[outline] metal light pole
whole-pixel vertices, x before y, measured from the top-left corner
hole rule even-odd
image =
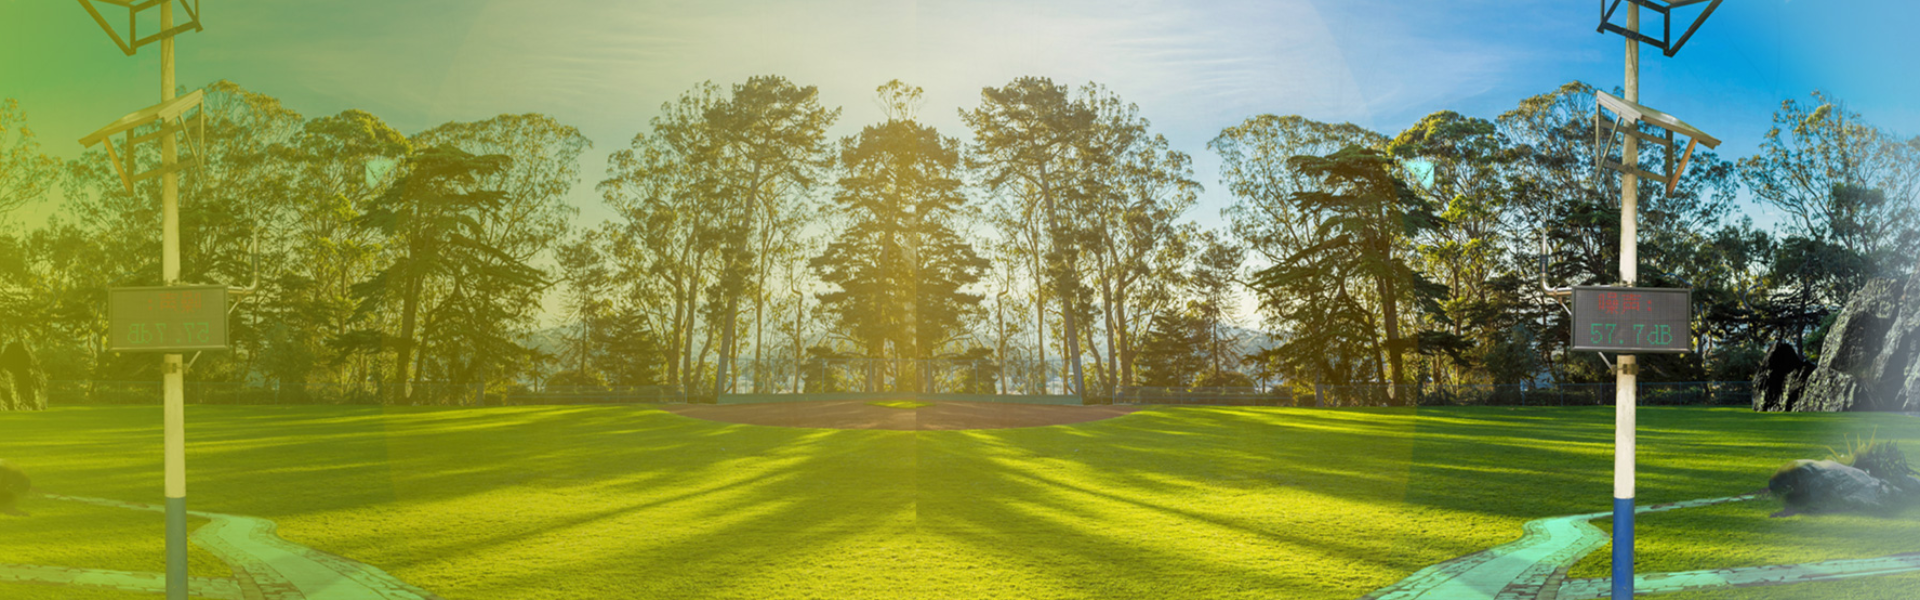
[[[1599,31],[1616,33],[1625,38],[1624,103],[1602,92],[1596,93],[1596,144],[1603,130],[1609,143],[1615,134],[1624,137],[1620,163],[1609,163],[1605,145],[1600,145],[1595,168],[1611,168],[1621,172],[1620,278],[1624,287],[1633,288],[1637,281],[1637,224],[1638,182],[1643,174],[1666,183],[1667,194],[1673,194],[1696,142],[1713,147],[1719,142],[1679,120],[1639,104],[1639,45],[1650,44],[1669,57],[1677,53],[1723,0],[1628,0],[1625,27],[1608,22],[1622,0],[1602,1]],[[1637,378],[1636,355],[1621,353],[1616,362],[1616,410],[1614,503],[1611,593],[1614,600],[1628,600],[1634,595],[1634,521]],[[1663,176],[1639,168],[1638,141],[1643,139],[1665,147],[1669,174]],[[1704,9],[1677,39],[1671,35],[1675,9],[1703,4]],[[1643,6],[1657,13],[1662,22],[1657,37],[1641,33],[1640,10]],[[1689,139],[1686,150],[1675,163],[1674,133],[1685,134]],[[1668,131],[1664,140],[1641,133],[1638,129],[1643,122]],[[1599,111],[1610,108],[1618,115],[1612,127],[1606,126]]]
[[[133,56],[139,47],[157,41],[161,48],[161,103],[130,115],[81,140],[86,147],[105,141],[107,152],[129,193],[134,193],[136,183],[157,174],[161,180],[162,220],[162,277],[164,286],[180,286],[180,244],[178,207],[179,170],[192,161],[180,161],[177,135],[188,131],[182,115],[200,102],[199,92],[177,100],[175,70],[175,35],[200,29],[198,0],[159,0],[141,3],[98,0],[129,10],[129,32],[124,40],[90,0],[80,0],[81,4],[127,56]],[[166,592],[168,600],[187,600],[189,588],[187,574],[188,541],[185,502],[186,491],[184,433],[184,404],[183,355],[175,351],[163,354],[163,450],[166,544]],[[157,170],[136,174],[134,144],[156,137],[161,142],[161,165]],[[160,31],[145,37],[139,36],[137,13],[157,4],[160,11]],[[125,132],[127,137],[125,158],[115,155],[111,135]],[[157,120],[160,128],[153,134],[135,137],[132,130]],[[176,1],[189,19],[184,23],[176,24]]]
[[[1611,592],[1613,600],[1630,600],[1634,592],[1634,513],[1636,444],[1637,363],[1634,355],[1622,354],[1617,357],[1613,535]],[[1637,279],[1637,175],[1629,171],[1623,174],[1621,181],[1620,276],[1624,286],[1634,286]],[[1625,39],[1625,95],[1629,102],[1639,102],[1639,41],[1630,36]],[[1622,164],[1637,164],[1637,137],[1627,134],[1622,147]],[[1628,4],[1627,29],[1633,32],[1639,32],[1639,4]]]
[[[163,357],[164,397],[163,406],[163,441],[166,515],[167,595],[169,600],[187,600],[188,591],[187,564],[188,545],[185,502],[186,490],[184,436],[184,390],[183,355],[171,352]],[[162,175],[163,246],[163,286],[179,285],[180,267],[178,200],[178,172],[170,169]],[[172,35],[161,40],[161,96],[163,102],[175,99],[175,43]],[[177,162],[177,141],[173,135],[162,135],[162,168],[170,167]],[[161,29],[166,30],[173,28],[173,4],[168,2],[161,5]]]

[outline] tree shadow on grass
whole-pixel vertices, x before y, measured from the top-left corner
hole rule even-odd
[[[646,407],[517,407],[474,409],[350,407],[193,407],[188,419],[195,508],[281,519],[285,536],[372,562],[452,597],[1008,597],[1143,597],[1302,594],[1303,589],[1356,596],[1431,563],[1513,539],[1526,519],[1605,509],[1611,470],[1611,409],[1279,409],[1263,407],[1156,408],[1117,419],[1069,426],[983,431],[902,432],[814,430],[727,425],[677,417]],[[1753,453],[1834,443],[1859,417],[1767,418],[1726,410],[1642,409],[1643,498],[1680,499],[1745,492]],[[138,500],[159,494],[158,410],[136,407],[0,421],[11,448],[41,444],[49,481],[72,493]]]

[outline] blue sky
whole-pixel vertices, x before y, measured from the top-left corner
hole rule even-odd
[[[203,3],[205,31],[180,38],[180,84],[194,87],[223,78],[278,97],[308,117],[364,108],[409,133],[451,120],[474,120],[511,112],[541,111],[578,127],[594,142],[573,199],[586,223],[605,217],[593,190],[607,153],[625,146],[662,104],[703,79],[725,85],[768,72],[820,88],[825,103],[846,109],[833,135],[847,135],[882,117],[872,100],[874,87],[894,77],[927,89],[926,119],[950,136],[968,137],[954,111],[976,105],[980,89],[1031,74],[1071,83],[1100,82],[1135,103],[1176,148],[1192,154],[1207,193],[1192,217],[1212,225],[1229,201],[1204,144],[1221,130],[1255,114],[1270,113],[1357,123],[1391,135],[1432,111],[1450,110],[1490,119],[1530,96],[1576,79],[1610,89],[1622,83],[1622,39],[1594,32],[1599,10],[1592,0],[1423,2],[1367,0],[1019,2],[1015,1],[621,2],[562,0],[544,2],[209,0]],[[1920,3],[1885,0],[1727,0],[1676,58],[1643,51],[1642,103],[1670,112],[1725,140],[1723,157],[1752,154],[1780,101],[1825,89],[1878,125],[1909,137],[1920,133],[1920,44],[1909,31],[1920,19]],[[158,52],[123,57],[78,5],[56,0],[0,0],[0,97],[18,97],[48,152],[69,157],[81,151],[74,140],[109,120],[157,100]]]

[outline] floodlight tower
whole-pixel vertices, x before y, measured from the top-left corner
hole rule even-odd
[[[185,113],[199,105],[201,98],[199,91],[182,98],[176,95],[174,38],[181,33],[201,30],[198,0],[79,0],[84,8],[127,56],[133,56],[139,48],[158,41],[161,55],[161,103],[125,116],[81,141],[86,147],[105,141],[109,156],[130,195],[136,182],[157,176],[161,179],[163,256],[162,277],[164,286],[180,285],[180,267],[178,203],[179,170],[199,162],[180,160],[178,138],[187,133]],[[168,600],[188,600],[185,482],[183,361],[180,352],[169,352],[163,356],[163,433],[166,527],[166,592]],[[161,144],[161,163],[158,169],[136,174],[134,145],[157,138]],[[109,5],[127,10],[129,29],[124,39],[101,13],[96,4]],[[160,31],[144,37],[139,36],[139,14],[157,6],[159,10]],[[124,156],[116,156],[110,136],[124,132],[127,137]],[[158,123],[159,131],[135,137],[134,129]],[[187,21],[176,22],[176,2]]]
[[[1597,92],[1595,124],[1597,138],[1603,129],[1602,111],[1611,109],[1617,116],[1612,126],[1606,130],[1606,144],[1597,148],[1596,166],[1621,171],[1620,278],[1624,287],[1634,286],[1637,279],[1637,188],[1641,175],[1657,175],[1639,168],[1638,141],[1665,142],[1670,173],[1666,178],[1668,193],[1672,193],[1696,142],[1705,142],[1711,148],[1719,142],[1675,119],[1639,105],[1639,45],[1652,45],[1671,58],[1686,42],[1723,0],[1628,0],[1625,27],[1610,22],[1623,0],[1600,0],[1601,16],[1597,31],[1617,33],[1625,37],[1625,101]],[[1634,354],[1622,354],[1616,360],[1616,412],[1613,541],[1611,592],[1613,600],[1631,600],[1634,588],[1633,549],[1636,439],[1637,363]],[[1673,10],[1697,4],[1708,4],[1678,39],[1672,39]],[[1641,32],[1639,8],[1645,7],[1661,15],[1662,34],[1658,39]],[[1685,155],[1677,166],[1672,161],[1675,132],[1687,135],[1690,139]],[[1607,160],[1611,142],[1617,134],[1623,137],[1621,159],[1617,164]],[[1668,131],[1664,140],[1639,132],[1642,122]]]

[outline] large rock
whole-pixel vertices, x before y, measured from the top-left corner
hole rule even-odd
[[[1909,497],[1903,490],[1862,470],[1832,461],[1796,460],[1779,470],[1769,481],[1768,489],[1782,499],[1790,511],[1811,513],[1834,512],[1882,512],[1899,508]]]
[[[1791,411],[1799,405],[1805,380],[1817,365],[1807,360],[1790,345],[1783,342],[1774,344],[1764,356],[1754,376],[1752,386],[1754,393],[1754,411],[1777,412]]]
[[[1785,344],[1777,344],[1769,353],[1754,380],[1754,408],[1760,411],[1858,411],[1863,410],[1920,411],[1920,278],[1908,278],[1904,281],[1873,280],[1858,290],[1836,316],[1823,343],[1818,365],[1808,365]]]
[[[1873,408],[1911,412],[1920,412],[1920,277],[1910,277],[1898,301],[1899,307],[1869,371],[1874,376],[1870,383],[1875,391]]]
[[[15,340],[0,351],[0,411],[43,410],[47,407],[47,377],[24,344]]]

